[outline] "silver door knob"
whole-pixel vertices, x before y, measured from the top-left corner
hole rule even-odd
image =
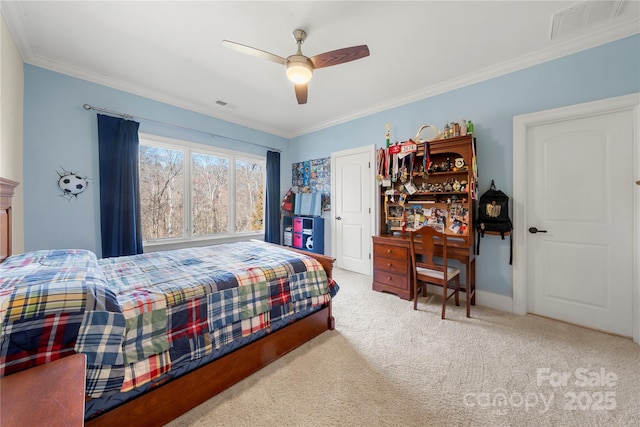
[[[343,219],[339,216],[336,216],[335,218],[336,220],[340,220]]]

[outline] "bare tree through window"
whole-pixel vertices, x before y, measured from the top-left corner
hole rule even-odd
[[[192,231],[194,235],[205,235],[221,233],[227,233],[229,229],[229,193],[228,189],[229,159],[225,158],[202,154],[192,154],[192,221],[193,227]]]
[[[143,240],[155,240],[165,238],[173,238],[182,237],[184,233],[183,225],[184,211],[183,201],[184,187],[184,152],[170,149],[140,145],[139,153],[140,181],[140,192],[142,219],[142,230]]]
[[[264,194],[263,190],[264,186],[265,173],[263,165],[255,162],[238,160],[236,163],[236,231],[241,232],[263,230],[264,206],[263,202]]]

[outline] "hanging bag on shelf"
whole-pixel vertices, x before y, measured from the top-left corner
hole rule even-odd
[[[479,255],[480,239],[484,237],[485,232],[499,233],[504,241],[506,233],[510,235],[510,257],[509,264],[512,264],[512,241],[511,232],[513,228],[511,220],[509,216],[509,196],[497,189],[492,179],[490,189],[480,196],[478,204],[478,214],[476,219],[477,239],[477,247],[476,254]]]
[[[295,194],[294,194],[292,189],[289,189],[287,193],[285,195],[281,203],[281,215],[284,216],[289,216],[293,214],[294,208],[294,204]]]

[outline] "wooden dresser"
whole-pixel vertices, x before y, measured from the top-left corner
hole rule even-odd
[[[378,236],[373,236],[374,257],[373,289],[377,291],[389,292],[398,295],[401,299],[413,300],[413,295],[411,259],[409,238],[408,234],[402,235],[395,235],[383,234]],[[474,247],[469,245],[465,240],[450,238],[447,246],[448,258],[456,260],[463,264],[465,273],[465,280],[463,292],[468,292],[467,299],[470,305],[475,305],[475,256]]]
[[[392,236],[382,236],[373,236],[373,259],[374,263],[373,284],[373,289],[377,291],[384,291],[393,293],[404,299],[412,299],[413,295],[411,283],[411,261],[408,242],[403,239],[399,239]]]

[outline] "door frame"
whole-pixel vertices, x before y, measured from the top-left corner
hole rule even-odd
[[[335,211],[335,206],[336,196],[335,192],[336,186],[335,162],[337,156],[345,156],[364,153],[369,154],[369,184],[370,200],[369,204],[370,214],[370,231],[374,236],[377,232],[376,227],[376,214],[377,210],[376,197],[376,189],[375,166],[370,163],[375,160],[375,154],[376,146],[372,144],[339,151],[331,153],[331,186],[331,216],[330,220],[331,226],[331,253],[337,257],[337,243]],[[372,275],[373,270],[372,253],[373,243],[369,235],[369,275]]]
[[[526,192],[528,171],[526,162],[527,132],[530,127],[561,121],[623,111],[632,111],[634,149],[634,181],[640,177],[640,93],[633,94],[516,116],[513,119],[513,202],[514,227],[513,240],[513,313],[522,315],[527,314],[527,277],[528,273],[527,258],[528,222],[526,206],[527,198]],[[640,267],[636,261],[633,267],[633,341],[640,345]],[[633,229],[634,249],[633,259],[640,259],[640,186],[634,186],[633,203]]]

